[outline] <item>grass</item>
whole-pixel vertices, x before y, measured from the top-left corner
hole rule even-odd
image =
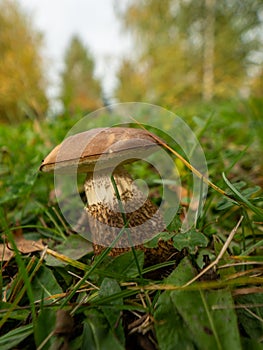
[[[29,120],[17,126],[2,125],[0,129],[1,152],[0,157],[0,214],[2,258],[9,247],[12,255],[9,260],[1,259],[0,349],[57,349],[63,342],[71,349],[175,349],[227,349],[263,349],[263,311],[262,262],[263,232],[262,163],[263,130],[262,101],[251,100],[189,107],[176,112],[184,117],[197,136],[205,152],[209,172],[208,195],[202,212],[194,226],[186,232],[180,232],[183,214],[188,205],[187,198],[191,189],[191,171],[185,162],[177,163],[186,199],[165,232],[161,234],[163,240],[172,239],[179,253],[170,260],[154,266],[144,266],[144,255],[142,251],[129,252],[114,258],[108,256],[109,249],[94,259],[91,244],[72,230],[63,218],[56,201],[52,174],[39,174],[38,169],[41,161],[52,148],[62,140],[69,129],[77,122],[77,118],[59,117],[39,123]],[[158,204],[161,189],[155,174],[151,168],[139,162],[129,169],[136,177],[149,180],[150,196]],[[147,246],[156,247],[157,236]],[[172,153],[181,151],[172,145]],[[33,240],[36,250],[31,250]]]

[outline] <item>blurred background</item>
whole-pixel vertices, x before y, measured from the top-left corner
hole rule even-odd
[[[194,105],[222,104],[226,101],[261,99],[263,94],[263,0],[201,0],[197,1],[191,0],[127,0],[123,1],[109,0],[85,1],[59,0],[0,0],[0,121],[6,123],[16,123],[26,119],[52,117],[59,115],[88,113],[102,106],[115,102],[140,101],[154,103],[176,111]]]

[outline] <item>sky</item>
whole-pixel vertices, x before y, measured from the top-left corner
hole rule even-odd
[[[131,48],[131,41],[127,33],[125,33],[114,11],[114,4],[117,0],[17,0],[24,10],[32,20],[34,28],[38,30],[44,34],[44,43],[43,52],[48,68],[48,77],[51,83],[48,93],[52,99],[58,92],[58,76],[63,67],[63,56],[68,45],[71,37],[75,34],[79,35],[92,54],[96,61],[96,68],[95,72],[96,76],[102,79],[105,95],[111,97],[114,86],[116,84],[115,73],[122,56],[130,52]],[[122,6],[125,5],[126,0],[122,0]]]

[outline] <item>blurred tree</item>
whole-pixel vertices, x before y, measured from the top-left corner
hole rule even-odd
[[[138,96],[155,103],[171,106],[177,103],[202,98],[207,101],[213,98],[224,98],[236,95],[246,82],[248,69],[252,62],[251,57],[262,48],[262,37],[259,33],[262,18],[263,4],[262,0],[223,0],[219,1],[211,0],[164,0],[160,1],[152,0],[131,0],[125,9],[119,10],[118,14],[124,25],[135,37],[137,49],[130,63],[135,76],[139,74],[145,80],[138,85],[139,90],[131,97],[133,88],[130,84],[134,81],[132,77],[125,79],[131,68],[124,63],[119,72],[119,84],[115,94],[123,100],[134,99]],[[129,92],[126,96],[125,91]]]
[[[138,101],[144,99],[144,92],[150,87],[147,87],[147,77],[144,71],[140,72],[137,68],[135,63],[128,59],[124,59],[122,62],[117,75],[118,84],[119,88],[116,89],[116,96],[118,100],[123,101],[129,101],[134,100]]]
[[[61,75],[62,82],[61,93],[60,97],[65,109],[71,113],[82,112],[89,112],[95,110],[103,105],[102,98],[102,88],[99,80],[94,77],[94,62],[88,50],[77,36],[74,36],[71,40],[65,54],[65,67]]]
[[[257,66],[254,72],[252,72],[252,78],[250,82],[250,88],[252,93],[251,95],[258,98],[262,99],[263,97],[263,64]]]
[[[27,116],[34,117],[42,117],[47,110],[48,104],[45,92],[45,85],[43,79],[43,71],[42,60],[40,54],[40,49],[42,41],[40,34],[34,31],[30,21],[16,1],[8,0],[0,0],[0,91],[0,122],[18,122],[22,120]]]

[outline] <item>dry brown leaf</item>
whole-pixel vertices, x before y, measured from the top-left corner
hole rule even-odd
[[[25,239],[23,235],[19,235],[17,236],[19,237],[15,236],[15,241],[17,248],[22,254],[26,254],[38,251],[43,250],[44,247],[41,239],[37,241]],[[3,244],[0,244],[0,261],[8,261],[14,256],[14,252],[10,245],[7,243]]]
[[[14,256],[14,252],[8,248],[6,244],[0,244],[0,261],[8,261]]]
[[[20,252],[24,254],[30,253],[42,250],[44,249],[44,246],[41,239],[37,241],[32,240],[28,240],[23,237],[16,241],[16,243],[17,247]]]

